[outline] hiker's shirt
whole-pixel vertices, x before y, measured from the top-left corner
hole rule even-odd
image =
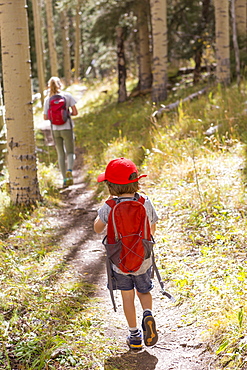
[[[73,122],[71,118],[68,118],[66,122],[64,124],[60,125],[51,124],[52,129],[53,131],[60,130],[72,130],[70,129],[73,127]],[[65,97],[66,101],[66,108],[68,109],[76,104],[76,100],[74,98],[70,93],[66,92],[60,92],[55,95],[60,95]],[[44,103],[44,114],[48,114],[50,96],[47,96]],[[71,123],[72,125],[72,127],[71,127]]]
[[[145,200],[144,206],[146,210],[147,216],[151,225],[156,223],[158,220],[158,216],[151,200],[146,195],[142,194],[141,195]],[[98,215],[100,219],[104,224],[108,224],[108,219],[111,209],[111,208],[108,204],[104,203],[102,207],[98,210]],[[131,272],[130,275],[138,276],[139,275],[146,273],[146,272],[152,265],[152,257],[150,256],[149,258],[145,259],[139,269],[135,272]],[[120,274],[126,275],[126,273],[125,273],[119,269],[116,265],[112,264],[112,269],[116,272]],[[135,198],[123,198],[119,197],[118,199],[120,202],[130,200]]]

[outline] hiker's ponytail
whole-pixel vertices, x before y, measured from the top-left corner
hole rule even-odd
[[[51,77],[49,81],[48,80],[49,96],[51,96],[55,95],[61,91],[62,85],[60,79],[57,77]]]

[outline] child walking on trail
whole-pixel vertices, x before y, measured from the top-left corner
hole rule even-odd
[[[70,93],[62,91],[62,83],[58,77],[51,77],[48,84],[49,93],[45,100],[44,105],[44,120],[49,120],[48,112],[50,104],[50,100],[53,96],[57,95],[65,97],[66,103],[66,108],[69,113],[67,120],[62,124],[57,125],[51,122],[51,127],[57,153],[58,157],[58,162],[59,168],[62,174],[63,180],[63,188],[73,185],[73,178],[72,173],[75,156],[74,151],[74,144],[73,123],[70,116],[76,116],[78,113],[77,109],[75,105],[76,101]],[[69,112],[69,107],[71,109]]]
[[[153,284],[151,279],[152,267],[152,262],[151,257],[147,257],[142,263],[140,267],[137,271],[129,273],[125,273],[118,267],[114,264],[111,265],[113,278],[113,289],[119,289],[121,292],[124,313],[129,327],[129,333],[127,337],[127,344],[132,349],[142,349],[142,338],[146,346],[152,346],[157,342],[158,338],[155,322],[152,312],[152,296],[150,292],[153,288]],[[104,173],[99,175],[97,181],[100,182],[105,181],[109,191],[110,195],[108,199],[114,199],[117,203],[129,200],[134,200],[138,199],[140,195],[137,191],[139,190],[139,179],[147,175],[138,176],[138,171],[136,165],[128,159],[124,158],[118,158],[109,162]],[[98,215],[94,222],[94,229],[96,233],[102,233],[108,222],[108,218],[112,208],[105,202],[102,207],[98,211]],[[152,236],[155,231],[158,218],[157,214],[151,201],[147,196],[142,194],[145,200],[144,205],[151,229]],[[143,335],[137,324],[135,301],[135,294],[137,294],[141,304],[143,311],[142,327]]]

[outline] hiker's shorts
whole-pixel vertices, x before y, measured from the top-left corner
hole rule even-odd
[[[135,275],[127,274],[125,275],[117,273],[114,271],[112,271],[113,276],[112,281],[113,285],[113,289],[116,290],[116,289],[126,291],[131,290],[135,288],[140,293],[147,293],[153,289],[153,283],[151,279],[152,270],[151,266],[146,272],[146,273],[139,275]]]

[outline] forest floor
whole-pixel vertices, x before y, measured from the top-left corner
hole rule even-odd
[[[153,294],[153,312],[155,317],[159,338],[157,344],[152,347],[145,347],[140,351],[130,351],[126,343],[126,337],[128,333],[127,324],[122,310],[120,292],[115,293],[117,312],[114,312],[106,284],[105,253],[101,243],[102,235],[97,235],[93,230],[93,221],[96,217],[98,206],[93,199],[93,189],[88,189],[84,181],[83,168],[80,167],[81,159],[81,154],[77,152],[77,164],[74,171],[74,185],[61,190],[61,204],[59,208],[54,208],[50,213],[48,221],[54,229],[56,237],[65,249],[65,259],[70,264],[72,271],[82,279],[95,285],[96,313],[104,324],[104,336],[118,349],[111,352],[112,356],[108,356],[101,368],[110,370],[114,369],[123,370],[135,369],[142,370],[215,370],[214,356],[207,344],[202,341],[201,334],[204,329],[198,322],[193,322],[186,325],[181,324],[186,310],[186,306],[174,304],[166,298],[162,296],[159,290],[159,285],[156,279]],[[137,302],[138,319],[141,326],[142,311],[139,302]]]

